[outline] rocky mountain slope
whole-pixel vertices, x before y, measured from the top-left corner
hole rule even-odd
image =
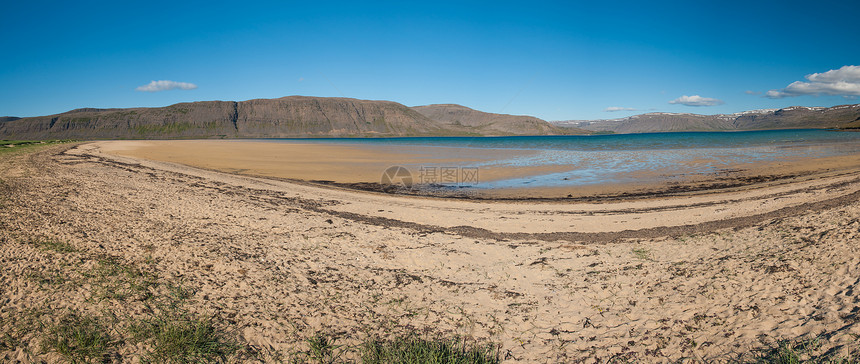
[[[412,109],[431,119],[444,124],[449,127],[467,127],[481,134],[494,135],[506,135],[510,134],[519,135],[529,134],[536,135],[588,134],[588,131],[572,127],[565,129],[553,125],[543,120],[530,116],[500,114],[481,112],[464,106],[453,104],[435,104],[431,105],[413,107]]]
[[[344,136],[361,135],[421,135],[447,132],[433,121],[398,103],[383,101],[370,101],[340,98],[317,98],[292,96],[278,99],[264,99],[239,102],[225,101],[214,101],[182,103],[160,108],[100,109],[79,109],[56,115],[24,118],[0,123],[0,137],[8,139],[34,139],[67,138],[89,139],[138,138],[236,137]]]
[[[704,115],[685,113],[648,113],[619,119],[584,121],[559,121],[553,122],[556,126],[581,128],[598,132],[633,133],[689,131],[717,131],[810,128],[835,128],[842,127],[860,119],[860,104],[857,105],[841,105],[828,108],[794,106],[781,109],[771,109],[755,110],[731,114]]]
[[[802,128],[857,128],[860,124],[860,105],[841,105],[828,108],[795,106],[781,109],[755,110],[732,114],[704,115],[685,113],[648,113],[619,119],[582,121],[558,121],[550,123],[534,117],[480,112],[461,105],[443,104],[410,107],[394,102],[336,98],[292,96],[276,99],[260,99],[237,102],[229,101],[210,101],[175,104],[167,107],[114,109],[83,108],[55,115],[21,118],[8,116],[0,117],[0,139],[81,139],[224,138],[436,136],[556,135],[601,132],[628,133],[689,131],[721,131]]]
[[[21,118],[7,117],[0,121],[0,139],[75,139],[216,138],[339,137],[362,136],[443,136],[466,135],[528,135],[589,133],[578,129],[561,129],[537,118],[484,113],[459,106],[457,107],[471,111],[471,119],[465,123],[450,122],[429,117],[416,110],[395,102],[351,99],[292,96],[276,99],[261,99],[237,102],[227,101],[213,101],[182,103],[160,108],[98,109],[91,108],[79,109],[56,115]]]

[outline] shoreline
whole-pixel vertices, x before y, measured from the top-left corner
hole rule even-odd
[[[393,146],[368,146],[291,143],[268,143],[240,141],[111,141],[95,143],[107,153],[128,157],[173,163],[239,175],[278,179],[291,182],[388,194],[490,201],[598,201],[664,197],[725,191],[799,181],[835,174],[860,171],[860,158],[854,155],[803,158],[797,157],[784,160],[727,165],[710,173],[661,175],[654,172],[644,173],[642,182],[616,182],[567,186],[555,186],[482,188],[480,184],[521,176],[563,172],[573,167],[563,165],[550,165],[525,167],[501,166],[479,167],[475,173],[480,173],[479,187],[438,184],[419,183],[419,168],[423,163],[429,165],[457,165],[464,162],[487,161],[497,158],[535,154],[534,151],[510,150],[481,150],[466,158],[459,153],[462,148],[415,147],[405,152]],[[411,188],[383,184],[378,180],[386,168],[399,165],[409,170],[415,184]],[[272,155],[290,155],[286,161]]]
[[[785,215],[776,212],[787,209],[793,211],[799,206],[811,207],[828,200],[841,199],[860,190],[860,168],[779,179],[771,182],[745,184],[736,187],[698,190],[678,193],[655,194],[650,190],[642,194],[578,199],[562,198],[453,198],[449,195],[404,194],[356,189],[352,186],[341,186],[276,177],[247,175],[176,163],[122,156],[98,142],[85,144],[69,152],[75,155],[98,158],[107,162],[197,176],[208,180],[212,179],[252,185],[278,186],[278,190],[291,191],[297,197],[313,196],[342,202],[322,212],[350,216],[370,216],[362,219],[384,225],[391,221],[398,225],[405,224],[427,232],[468,226],[471,235],[498,236],[517,233],[522,237],[543,240],[541,233],[550,230],[550,239],[602,241],[608,236],[623,238],[637,236],[635,231],[664,231],[668,228],[676,234],[681,234],[705,231],[710,227],[722,228],[736,226],[719,221],[736,221],[745,226],[744,218],[759,216],[749,221],[759,221],[768,217]],[[568,216],[578,216],[579,223],[571,226],[561,219],[536,224],[530,214]],[[428,210],[460,211],[457,220],[445,215],[426,215]],[[497,222],[498,217],[523,224],[519,229],[509,225],[501,230]],[[496,211],[489,214],[476,211],[485,205]],[[624,219],[613,218],[618,213],[631,216]],[[391,206],[390,210],[377,210],[376,206]]]
[[[49,331],[69,313],[98,318],[105,311],[119,345],[109,350],[114,357],[131,360],[147,352],[125,335],[129,326],[156,314],[146,308],[171,296],[168,289],[179,284],[187,295],[178,305],[189,316],[207,318],[225,341],[239,344],[238,360],[279,361],[306,352],[308,339],[327,332],[340,345],[359,345],[368,338],[390,338],[416,331],[439,337],[463,337],[473,342],[498,344],[503,362],[605,362],[617,357],[637,362],[674,362],[693,357],[705,361],[754,360],[759,353],[778,347],[781,340],[819,339],[819,354],[857,352],[860,327],[855,308],[860,262],[860,173],[847,172],[733,190],[673,196],[592,202],[484,201],[374,193],[213,171],[171,163],[117,156],[100,150],[98,142],[35,148],[0,160],[0,238],[7,249],[0,249],[0,259],[9,265],[2,273],[0,324],[22,328],[34,320],[45,325],[8,333],[15,339],[0,346],[0,360],[56,361],[57,353],[39,353],[41,329]],[[41,314],[30,308],[47,307]]]

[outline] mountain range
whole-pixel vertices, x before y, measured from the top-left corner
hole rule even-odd
[[[474,110],[464,106],[453,104],[436,104],[424,106],[417,106],[412,108],[428,118],[452,127],[466,127],[486,134],[503,133],[519,135],[548,135],[571,134],[586,134],[591,133],[580,129],[572,132],[565,132],[565,130],[536,117],[489,113]]]
[[[258,99],[238,102],[228,101],[210,101],[181,103],[165,107],[147,108],[105,109],[85,108],[54,115],[22,118],[4,117],[0,120],[0,139],[136,139],[159,138],[267,138],[292,137],[387,137],[410,136],[472,136],[586,134],[591,132],[573,127],[561,128],[534,117],[485,113],[457,105],[431,105],[412,108],[395,102],[336,98],[290,96],[276,99]]]
[[[841,105],[827,108],[795,106],[779,109],[768,109],[754,110],[731,114],[703,115],[687,113],[649,113],[616,119],[552,121],[552,123],[561,127],[575,127],[597,132],[631,133],[698,131],[728,131],[805,128],[845,128],[860,127],[860,104],[855,105]]]
[[[626,133],[700,131],[724,131],[805,128],[860,128],[860,105],[843,105],[826,108],[794,106],[780,109],[755,110],[731,114],[705,115],[685,113],[649,113],[617,119],[591,120],[545,121],[537,117],[489,113],[454,104],[440,104],[410,107],[395,102],[323,97],[290,96],[276,99],[259,99],[244,101],[206,101],[174,104],[167,107],[110,109],[82,108],[55,115],[32,117],[0,117],[0,139],[36,140],[49,139],[128,139],[337,137],[560,135],[602,133]]]

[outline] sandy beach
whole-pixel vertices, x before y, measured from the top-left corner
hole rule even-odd
[[[817,339],[814,354],[857,352],[860,332],[860,253],[860,170],[857,156],[759,166],[671,185],[615,186],[581,190],[579,195],[559,189],[462,199],[390,194],[348,188],[350,184],[378,180],[380,170],[394,164],[421,164],[429,157],[420,150],[409,151],[411,156],[340,146],[296,146],[261,143],[230,151],[217,141],[110,141],[49,146],[0,158],[0,259],[4,267],[0,284],[0,321],[8,334],[0,344],[0,359],[25,362],[55,361],[58,354],[39,350],[44,339],[25,327],[50,326],[57,318],[38,311],[103,313],[109,311],[120,323],[153,314],[151,298],[179,285],[187,295],[186,311],[211,317],[216,326],[241,347],[228,361],[283,362],[307,350],[307,337],[327,331],[347,347],[367,338],[412,332],[464,337],[475,342],[498,344],[503,362],[714,362],[747,361],[783,340]],[[120,297],[99,295],[99,283],[88,271],[103,266],[105,257],[153,276],[153,285]],[[137,362],[148,344],[123,343],[112,349],[112,358]],[[488,180],[519,172],[501,168],[481,173]]]
[[[496,150],[418,147],[339,145],[326,144],[247,141],[178,140],[166,141],[103,142],[99,145],[105,152],[128,157],[175,163],[236,174],[265,177],[274,177],[300,181],[334,182],[340,184],[367,184],[379,183],[381,175],[391,166],[403,166],[412,170],[417,184],[419,168],[424,165],[457,165],[464,162],[497,160],[502,155],[527,155],[535,152],[519,150],[504,153]],[[558,171],[560,167],[528,167],[491,166],[481,169],[481,180],[490,181],[513,176]]]
[[[709,191],[766,183],[792,183],[810,178],[816,179],[826,174],[835,175],[860,169],[860,160],[853,154],[845,156],[776,158],[770,161],[731,164],[732,158],[717,154],[706,157],[690,157],[674,161],[671,168],[642,168],[614,175],[620,182],[533,187],[529,185],[471,189],[453,188],[433,188],[421,183],[420,168],[427,166],[451,166],[456,167],[478,162],[475,186],[507,179],[564,172],[577,169],[575,165],[556,164],[514,165],[510,162],[538,155],[538,150],[515,149],[345,144],[320,143],[297,141],[266,142],[245,140],[230,141],[218,140],[172,140],[168,141],[119,141],[98,143],[100,150],[111,154],[140,159],[173,163],[227,173],[343,187],[350,189],[393,192],[378,184],[384,171],[391,166],[401,166],[409,170],[415,185],[413,189],[393,191],[401,194],[478,199],[516,199],[537,200],[567,199],[604,201],[611,198],[650,197],[680,194],[686,192]],[[722,163],[723,167],[707,173],[696,172],[695,165]],[[668,150],[664,151],[650,151],[644,154],[683,154],[683,151]],[[649,165],[646,160],[630,160],[623,163]]]

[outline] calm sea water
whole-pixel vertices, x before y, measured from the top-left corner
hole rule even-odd
[[[553,167],[554,172],[520,176],[503,180],[483,181],[471,187],[480,188],[541,187],[571,186],[606,183],[643,182],[647,179],[669,179],[680,176],[714,173],[735,168],[747,163],[785,161],[807,158],[849,155],[857,155],[860,159],[860,133],[831,131],[815,129],[733,132],[688,132],[576,136],[457,137],[361,138],[279,139],[271,139],[272,142],[286,141],[291,142],[372,145],[408,148],[414,146],[444,148],[459,148],[462,153],[501,150],[496,159],[462,163],[455,167],[474,168],[517,167]]]
[[[838,142],[860,142],[860,133],[852,132],[844,132],[816,129],[796,129],[794,130],[779,130],[728,132],[682,132],[598,135],[550,136],[466,137],[411,137],[389,138],[314,138],[292,139],[271,139],[294,142],[298,141],[349,144],[420,146],[438,146],[476,148],[498,148],[552,150],[601,151],[636,150],[686,149],[693,148],[734,148],[803,144],[808,145]]]

